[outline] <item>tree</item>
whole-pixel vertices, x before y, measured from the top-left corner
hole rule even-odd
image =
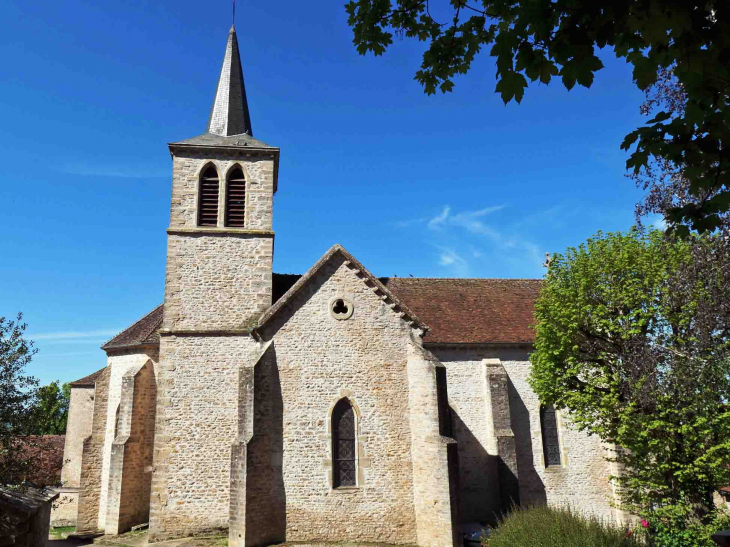
[[[641,223],[643,217],[649,214],[658,214],[671,219],[671,211],[688,210],[717,196],[722,192],[722,188],[713,188],[701,189],[693,193],[691,189],[691,181],[686,178],[678,167],[666,158],[656,161],[650,162],[639,171],[628,175],[635,182],[637,186],[647,192],[645,196],[636,207],[637,222]],[[646,90],[646,101],[640,106],[640,112],[647,117],[662,111],[673,117],[684,112],[686,97],[682,86],[674,75],[672,69],[661,69],[656,82]],[[730,210],[716,212],[719,230],[730,229]],[[687,233],[684,229],[683,236]]]
[[[616,460],[626,468],[617,479],[625,508],[650,520],[655,530],[708,525],[718,515],[713,500],[714,492],[730,483],[730,275],[730,236],[718,234],[675,239],[655,230],[647,232],[634,229],[627,233],[599,234],[577,248],[571,248],[552,259],[536,308],[536,342],[530,383],[542,402],[567,410],[572,425],[619,447]]]
[[[39,388],[37,394],[37,400],[33,412],[32,422],[34,435],[65,435],[70,399],[70,387],[67,383],[59,388],[59,381],[55,381],[47,385]]]
[[[718,228],[719,214],[730,209],[730,131],[730,4],[724,1],[673,0],[474,0],[448,0],[454,14],[449,24],[435,21],[430,12],[434,2],[423,0],[350,0],[346,5],[358,52],[382,55],[392,43],[393,33],[429,43],[416,77],[428,94],[452,91],[454,75],[467,73],[476,54],[485,46],[496,59],[497,90],[505,103],[513,99],[520,103],[529,80],[547,84],[558,75],[568,90],[578,84],[590,88],[596,72],[604,67],[594,48],[610,47],[615,54],[633,65],[633,80],[642,91],[655,84],[662,70],[671,68],[684,93],[684,107],[674,115],[664,110],[627,136],[621,146],[628,151],[635,145],[626,165],[637,173],[654,162],[670,162],[689,182],[690,203],[668,209],[668,219],[688,232],[690,228],[701,232]]]
[[[24,335],[26,324],[22,323],[22,314],[19,313],[16,321],[8,320],[4,317],[0,317],[0,484],[9,484],[17,482],[27,475],[33,464],[33,457],[29,457],[27,447],[18,442],[19,438],[32,434],[32,420],[38,382],[35,378],[24,374],[24,370],[38,350],[33,347],[33,342],[25,340]]]

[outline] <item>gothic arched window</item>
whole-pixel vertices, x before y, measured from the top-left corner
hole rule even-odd
[[[354,408],[347,399],[343,398],[336,404],[332,414],[333,470],[333,487],[350,486],[356,486],[357,482],[356,434],[355,415]]]
[[[540,422],[542,437],[543,451],[545,467],[561,466],[561,457],[560,444],[556,411],[553,406],[543,406],[540,410]]]
[[[226,189],[225,220],[225,226],[230,227],[244,227],[245,223],[245,208],[246,180],[241,166],[236,166],[229,172],[227,180]]]
[[[213,165],[208,165],[202,172],[199,185],[198,208],[198,226],[217,226],[218,214],[219,190],[219,180],[217,172]]]

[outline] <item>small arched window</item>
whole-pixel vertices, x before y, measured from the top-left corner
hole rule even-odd
[[[356,486],[357,482],[356,432],[354,408],[345,397],[337,403],[333,411],[332,418],[333,464],[333,488],[345,486]]]
[[[199,185],[198,226],[217,226],[218,216],[219,190],[219,180],[217,172],[213,165],[208,165],[202,172]]]
[[[553,406],[543,406],[540,410],[540,419],[545,467],[557,467],[561,466],[561,457],[560,444],[556,411]]]
[[[229,172],[227,181],[226,190],[225,221],[225,226],[230,227],[244,227],[245,223],[245,212],[246,182],[242,167],[236,166]]]

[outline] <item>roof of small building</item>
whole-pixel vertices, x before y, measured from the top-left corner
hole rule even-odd
[[[103,368],[93,373],[75,381],[68,383],[72,387],[93,387],[99,375],[103,372],[106,367]]]

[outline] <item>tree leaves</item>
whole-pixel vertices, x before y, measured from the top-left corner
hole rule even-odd
[[[522,100],[528,80],[548,84],[557,75],[568,90],[578,84],[588,88],[603,65],[595,53],[595,47],[608,47],[633,65],[633,79],[639,89],[648,90],[656,83],[658,72],[671,66],[686,98],[684,108],[671,111],[673,124],[664,124],[671,118],[655,119],[653,131],[643,128],[628,135],[620,147],[627,149],[638,140],[637,149],[628,160],[627,167],[643,169],[652,161],[671,161],[693,181],[691,197],[698,208],[694,211],[675,209],[666,213],[674,224],[685,224],[700,232],[716,225],[712,208],[725,203],[720,198],[711,207],[705,193],[730,190],[730,157],[722,143],[730,143],[730,30],[729,11],[714,3],[699,4],[693,0],[679,0],[669,3],[638,0],[532,0],[528,1],[484,0],[474,5],[458,0],[442,0],[444,8],[449,3],[455,12],[451,24],[440,24],[431,17],[436,0],[350,0],[345,6],[358,53],[382,55],[391,44],[394,33],[430,43],[415,78],[428,94],[453,91],[455,75],[467,73],[476,54],[486,45],[491,45],[490,54],[495,57],[497,84],[495,90],[505,102]]]

